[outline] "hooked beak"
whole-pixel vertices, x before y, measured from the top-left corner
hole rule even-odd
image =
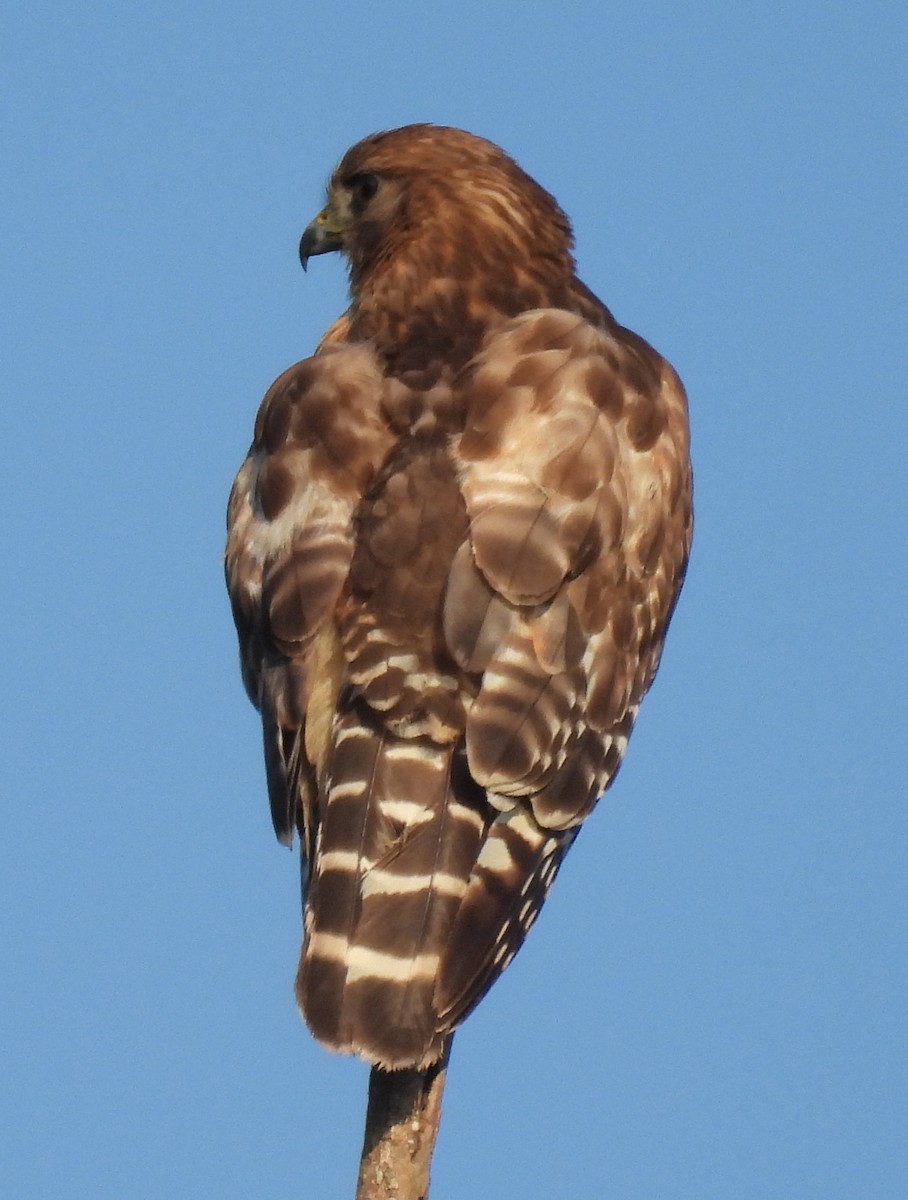
[[[329,208],[325,207],[304,230],[299,245],[299,255],[304,272],[307,268],[307,264],[310,257],[342,249],[344,230],[333,220]]]

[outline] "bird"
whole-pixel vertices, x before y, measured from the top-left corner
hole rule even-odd
[[[622,326],[576,274],[571,223],[554,198],[495,143],[457,128],[416,123],[367,136],[346,152],[331,175],[324,206],[300,238],[301,263],[334,251],[346,259],[350,302],[310,355],[280,374],[260,403],[250,449],[230,491],[225,569],[246,692],[261,715],[267,788],[275,834],[284,845],[300,840],[304,899],[303,941],[294,992],[315,1040],[384,1069],[425,1068],[441,1058],[446,1040],[494,984],[525,939],[577,833],[619,770],[641,701],[652,683],[687,566],[693,530],[688,404],[677,372],[644,339]]]

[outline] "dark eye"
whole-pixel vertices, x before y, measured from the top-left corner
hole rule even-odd
[[[379,180],[377,176],[363,171],[354,175],[347,180],[347,185],[351,193],[353,209],[358,212],[362,211],[378,190]]]

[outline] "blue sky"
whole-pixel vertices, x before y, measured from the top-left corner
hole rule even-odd
[[[341,262],[321,258],[302,276],[295,247],[336,158],[364,133],[420,119],[463,126],[500,142],[560,200],[575,222],[581,277],[676,364],[691,395],[699,525],[688,584],[619,781],[578,840],[528,946],[456,1038],[432,1198],[606,1196],[611,1200],[895,1200],[906,1195],[906,643],[906,249],[908,17],[904,5],[552,3],[283,5],[31,3],[7,6],[2,28],[3,280],[3,647],[2,1048],[0,1192],[21,1198],[349,1197],[354,1189],[367,1069],[319,1050],[297,1019],[290,992],[299,932],[297,863],[271,837],[256,719],[241,690],[220,564],[225,499],[263,390],[284,367],[309,352],[345,297]]]

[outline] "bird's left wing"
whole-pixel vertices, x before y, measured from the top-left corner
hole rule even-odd
[[[275,833],[287,845],[299,829],[306,853],[311,853],[312,806],[344,665],[333,616],[353,555],[352,515],[392,440],[380,413],[386,383],[370,351],[363,347],[327,345],[316,355],[283,372],[266,394],[257,417],[253,443],[233,485],[228,509],[227,584],[239,637],[242,673],[247,692],[262,716],[268,788]]]

